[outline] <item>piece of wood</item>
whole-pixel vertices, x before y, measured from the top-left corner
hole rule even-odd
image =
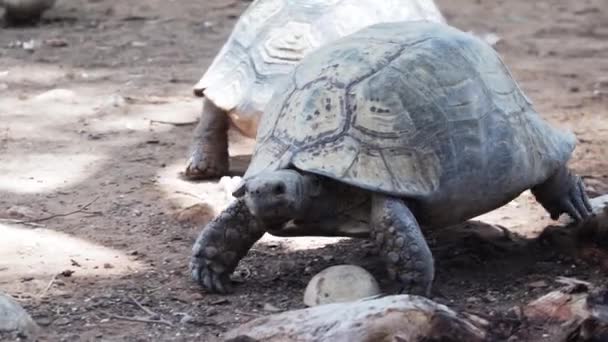
[[[375,299],[363,300],[354,302],[323,305],[307,309],[291,311],[255,319],[225,334],[225,340],[234,342],[243,341],[287,342],[304,341],[365,342],[424,341],[441,341],[448,342],[465,341],[474,342],[489,341],[485,329],[477,322],[473,323],[446,307],[423,297],[406,295],[395,295]]]

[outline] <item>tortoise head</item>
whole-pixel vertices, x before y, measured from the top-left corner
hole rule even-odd
[[[266,224],[271,225],[278,225],[286,223],[290,220],[300,218],[306,216],[306,211],[312,201],[321,194],[321,183],[319,177],[314,175],[303,174],[295,170],[280,170],[261,173],[252,178],[247,180],[235,191],[234,196],[243,198],[251,213]]]

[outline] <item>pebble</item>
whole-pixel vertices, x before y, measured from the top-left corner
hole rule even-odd
[[[351,265],[337,265],[325,269],[314,276],[308,284],[304,294],[304,304],[308,306],[313,306],[334,303],[355,301],[380,294],[380,290],[377,282],[373,276],[367,271],[359,266]]]

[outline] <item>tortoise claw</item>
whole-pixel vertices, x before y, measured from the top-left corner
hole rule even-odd
[[[228,276],[215,272],[209,267],[207,266],[205,261],[199,258],[194,258],[197,259],[192,261],[190,266],[192,279],[200,285],[206,290],[212,293],[226,294],[233,291],[229,285],[230,280]]]

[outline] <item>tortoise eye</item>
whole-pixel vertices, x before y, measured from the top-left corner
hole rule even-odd
[[[276,195],[280,195],[284,194],[286,189],[284,184],[283,183],[279,183],[275,185],[274,185],[273,189],[273,193]]]

